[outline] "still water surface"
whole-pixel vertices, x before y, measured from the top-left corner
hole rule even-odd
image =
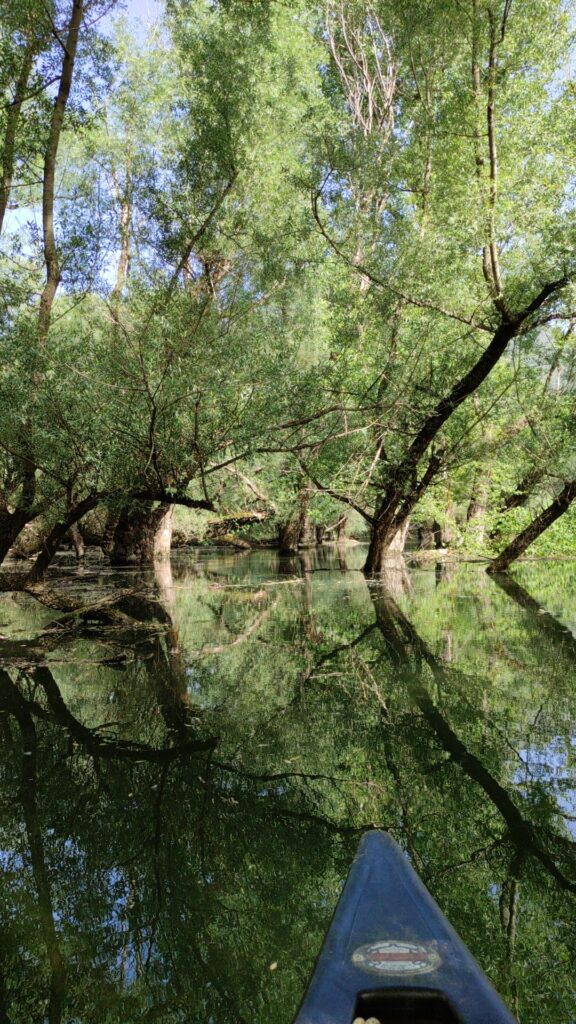
[[[14,1024],[290,1024],[362,831],[377,824],[402,844],[433,894],[523,1024],[572,1024],[576,1019],[576,778],[575,757],[576,563],[527,563],[506,586],[490,580],[479,565],[391,566],[382,585],[369,587],[359,571],[364,552],[355,548],[280,560],[274,552],[235,554],[196,552],[149,573],[60,567],[50,582],[60,594],[90,607],[82,616],[51,609],[22,594],[0,597],[0,1023]]]

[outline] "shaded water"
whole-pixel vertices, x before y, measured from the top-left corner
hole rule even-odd
[[[279,562],[276,553],[197,553],[150,573],[59,569],[51,580],[62,594],[81,598],[92,609],[81,618],[44,608],[29,596],[0,597],[0,857],[0,1023],[132,1024],[148,1022],[215,1024],[290,1024],[361,833],[374,824],[388,829],[406,850],[443,909],[524,1024],[570,1024],[576,1020],[576,847],[575,743],[576,585],[574,563],[525,565],[504,590],[474,564],[405,569],[393,563],[382,585],[368,587],[360,571],[363,551],[352,548],[345,556],[329,550]]]

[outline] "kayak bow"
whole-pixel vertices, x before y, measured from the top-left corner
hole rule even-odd
[[[363,836],[309,985],[293,1024],[350,1024],[367,1021],[383,1024],[515,1024],[515,1019],[507,1009],[481,969],[441,911],[397,844],[383,831],[370,831]]]

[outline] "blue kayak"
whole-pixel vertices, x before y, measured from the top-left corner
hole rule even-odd
[[[294,1024],[471,1024],[515,1024],[515,1020],[453,928],[446,919],[398,845],[383,831],[370,831],[363,836],[310,982]]]

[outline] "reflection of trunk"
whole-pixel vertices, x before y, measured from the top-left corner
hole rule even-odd
[[[396,598],[400,598],[412,592],[412,587],[404,558],[401,554],[396,553],[388,556],[382,565],[381,574],[382,584],[388,594]]]
[[[167,615],[166,628],[166,643],[161,650],[157,644],[155,659],[146,659],[146,668],[156,692],[159,706],[169,730],[179,736],[181,741],[189,738],[189,730],[194,726],[187,689],[186,664],[180,644],[174,584],[171,561],[165,560],[156,563],[154,569],[155,582],[160,602]]]
[[[149,564],[157,560],[169,558],[171,542],[173,505],[161,504],[154,508],[150,502],[136,506],[126,507],[121,511],[115,526],[110,560],[113,565]]]
[[[5,979],[5,971],[4,964],[5,960],[2,949],[6,946],[4,935],[0,933],[0,1024],[12,1024],[11,1020],[8,1014],[8,996]]]
[[[492,804],[499,812],[506,826],[507,833],[517,850],[535,857],[564,890],[576,893],[576,882],[566,876],[545,847],[540,830],[521,811],[509,794],[480,758],[467,748],[457,735],[421,681],[421,672],[424,665],[428,666],[437,684],[448,690],[452,679],[449,672],[421,638],[390,595],[382,587],[371,592],[377,623],[393,661],[408,670],[412,678],[411,692],[424,718],[432,729],[440,745],[469,778],[481,787]]]
[[[510,542],[504,550],[492,561],[487,571],[492,574],[506,571],[512,562],[522,555],[533,542],[540,536],[559,518],[566,512],[576,497],[576,480],[567,481],[562,490],[550,505]]]
[[[514,958],[516,943],[517,925],[520,903],[520,873],[523,865],[524,855],[520,850],[513,858],[506,878],[502,885],[499,903],[501,927],[506,939],[507,953],[507,982],[509,994],[508,1000],[512,1005],[515,1015],[519,1020],[519,994],[517,981],[514,975]]]
[[[29,712],[23,707],[19,693],[6,673],[2,672],[2,688],[4,701],[18,722],[22,740],[22,758],[20,795],[32,869],[32,874],[38,895],[38,913],[42,935],[50,967],[50,988],[47,1020],[51,1024],[61,1024],[65,990],[66,974],[55,925],[49,876],[45,860],[42,832],[39,822],[36,800],[37,780],[37,737],[33,720]]]
[[[337,550],[338,566],[341,571],[348,571],[349,567],[347,561],[346,548],[338,544]]]
[[[537,602],[510,574],[499,574],[494,577],[494,582],[522,609],[527,612],[532,623],[536,627],[536,631],[541,631],[546,634],[547,639],[551,639],[556,646],[556,655],[561,654],[567,657],[568,666],[572,669],[572,660],[576,658],[576,638],[566,626]]]

